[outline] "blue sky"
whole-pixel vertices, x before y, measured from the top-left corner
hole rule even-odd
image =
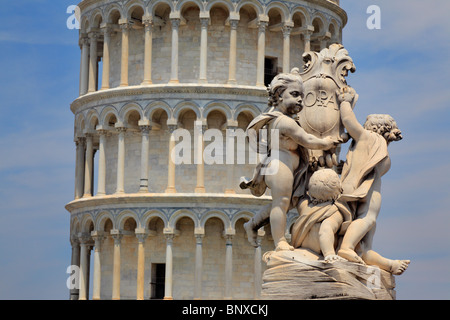
[[[393,167],[383,179],[382,194],[383,202],[375,237],[375,249],[385,256],[396,259],[412,259],[411,265],[406,273],[396,278],[398,299],[450,299],[450,209],[448,201],[450,197],[450,92],[447,88],[450,71],[448,56],[450,49],[450,21],[447,16],[450,6],[449,0],[418,1],[360,0],[341,0],[341,5],[349,14],[349,21],[344,31],[344,43],[357,67],[356,73],[349,76],[349,84],[355,88],[360,96],[355,112],[361,123],[369,113],[388,113],[395,117],[405,139],[389,146]],[[66,267],[70,264],[69,215],[63,206],[73,199],[75,147],[73,140],[73,116],[69,108],[70,104],[78,95],[80,51],[78,45],[78,32],[66,28],[67,7],[77,1],[63,0],[0,0],[0,226],[0,299],[68,299]],[[381,8],[381,30],[370,30],[366,27],[367,7],[374,4]]]

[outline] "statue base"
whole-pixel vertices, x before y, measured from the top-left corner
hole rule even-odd
[[[297,249],[293,251],[271,251],[264,254],[263,259],[268,267],[263,276],[261,299],[266,300],[352,300],[356,299],[367,300],[395,300],[395,279],[393,275],[374,266],[368,266],[346,261],[338,261],[331,263],[325,262],[322,257],[306,249]]]

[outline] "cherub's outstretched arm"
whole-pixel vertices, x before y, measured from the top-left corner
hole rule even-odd
[[[324,150],[328,150],[332,148],[337,145],[338,141],[335,141],[328,137],[321,139],[313,135],[308,133],[302,128],[292,119],[288,117],[283,117],[285,118],[281,119],[278,126],[280,130],[280,133],[286,135],[292,139],[298,144],[304,147],[309,149]]]
[[[359,139],[365,130],[361,124],[357,120],[350,103],[355,97],[355,90],[349,87],[345,87],[340,91],[337,92],[338,100],[340,103],[340,107],[341,119],[344,126],[348,132],[351,137],[356,140],[360,140]]]

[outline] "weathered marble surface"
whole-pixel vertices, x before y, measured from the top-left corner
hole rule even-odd
[[[355,299],[374,300],[395,300],[395,278],[389,273],[376,267],[363,265],[351,262],[339,261],[332,263],[323,262],[323,257],[304,249],[297,249],[293,251],[282,251],[278,252],[272,251],[266,253],[263,258],[268,267],[263,276],[261,299],[266,300],[347,300]]]

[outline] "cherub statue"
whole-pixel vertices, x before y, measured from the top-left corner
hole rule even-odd
[[[347,158],[342,170],[341,178],[343,190],[341,201],[346,201],[353,211],[354,219],[346,231],[337,254],[350,261],[377,266],[396,275],[403,273],[409,265],[410,260],[393,260],[385,258],[372,250],[372,243],[375,230],[376,221],[381,205],[381,177],[389,171],[391,162],[388,152],[388,145],[393,141],[398,141],[402,139],[401,132],[393,118],[388,115],[369,115],[363,127],[358,121],[352,109],[351,104],[356,95],[355,91],[350,87],[343,87],[337,94],[340,105],[341,120],[347,131],[353,140],[347,154]],[[359,256],[355,250],[359,243],[361,252]]]
[[[289,74],[279,74],[272,81],[268,89],[269,95],[269,106],[272,107],[271,111],[261,114],[252,121],[246,131],[256,133],[263,128],[270,130],[278,130],[279,136],[278,146],[280,150],[268,150],[266,158],[258,164],[251,180],[243,179],[239,186],[243,189],[250,188],[253,195],[258,196],[263,195],[267,187],[271,189],[272,197],[272,203],[270,207],[266,207],[257,215],[244,225],[249,236],[249,240],[256,237],[256,231],[261,227],[260,222],[267,220],[269,215],[271,229],[276,251],[293,250],[285,238],[286,218],[287,211],[292,207],[291,202],[293,198],[303,196],[306,190],[306,178],[309,158],[307,149],[329,150],[338,144],[330,136],[322,139],[308,133],[300,127],[299,123],[294,119],[303,107],[302,103],[303,97],[303,82],[298,69],[294,68]],[[270,170],[271,166],[277,168],[276,174],[263,174],[263,169]]]
[[[325,261],[331,263],[335,261],[345,261],[347,260],[337,255],[335,249],[337,245],[337,234],[345,232],[345,228],[351,220],[351,212],[345,203],[337,201],[342,193],[341,181],[339,176],[333,169],[322,169],[313,173],[308,184],[308,191],[309,199],[305,199],[299,203],[298,211],[300,215],[292,227],[292,234],[291,243],[296,248],[304,248],[309,249],[319,254],[322,253]]]

